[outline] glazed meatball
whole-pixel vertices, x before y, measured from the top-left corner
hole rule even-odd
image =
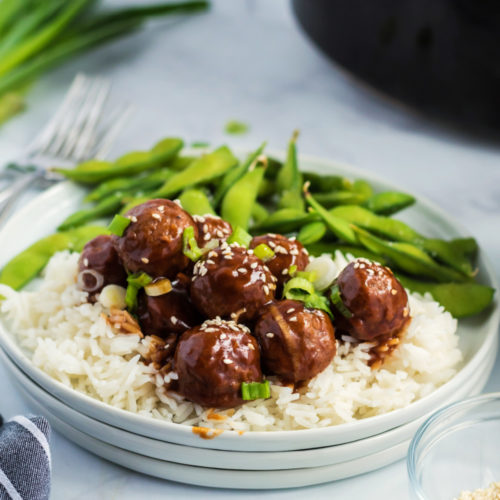
[[[334,312],[337,329],[342,331],[359,340],[370,340],[383,337],[390,337],[402,331],[409,321],[409,313],[408,298],[404,288],[389,269],[376,263],[363,259],[359,259],[348,264],[338,276],[337,281],[342,302],[353,316],[347,319],[340,311]]]
[[[230,224],[218,216],[208,214],[203,216],[195,215],[193,217],[198,229],[198,244],[202,249],[211,239],[217,239],[224,242],[232,233],[232,228]]]
[[[182,237],[184,229],[190,226],[194,226],[195,236],[197,236],[197,228],[191,216],[176,203],[168,200],[160,199],[154,199],[137,206],[128,211],[126,215],[131,221],[122,236],[115,240],[115,247],[126,268],[131,272],[137,272],[142,271],[153,277],[164,277],[172,279],[189,264],[189,260],[183,253],[183,244]]]
[[[224,242],[220,247],[207,253],[205,257],[198,261],[194,267],[191,288],[191,297],[198,310],[205,316],[209,318],[214,318],[218,316],[225,318],[239,319],[244,322],[252,320],[256,316],[263,305],[274,299],[275,287],[274,278],[268,268],[250,251],[236,244],[229,245]]]
[[[305,308],[302,302],[291,300],[283,300],[268,305],[255,326],[254,333],[258,340],[261,348],[262,361],[265,373],[277,375],[286,383],[295,383],[307,381],[321,372],[332,362],[336,352],[336,344],[334,328],[327,314],[321,310]]]
[[[259,349],[257,342],[246,327],[231,321],[223,321],[218,318],[214,320],[208,320],[201,325],[185,332],[179,340],[174,359],[174,369],[178,376],[178,390],[186,399],[206,407],[229,408],[243,403],[241,396],[241,382],[260,382],[262,378]]]
[[[127,274],[121,263],[113,244],[114,237],[106,235],[100,235],[87,243],[84,247],[79,260],[79,276],[78,281],[81,289],[94,294],[100,292],[104,286],[111,284],[116,284],[122,286],[126,286],[127,282]]]
[[[148,296],[145,292],[141,292],[138,301],[138,306],[137,313],[142,332],[147,335],[154,335],[165,338],[171,333],[180,334],[189,329],[202,322],[202,319],[192,303],[188,292],[189,284],[185,279],[179,278],[172,282],[172,290],[165,294],[158,296]]]
[[[254,248],[261,244],[265,244],[271,248],[275,253],[274,257],[267,261],[266,264],[269,268],[271,272],[277,279],[279,288],[289,279],[288,271],[291,265],[296,265],[298,271],[303,271],[309,262],[308,253],[301,243],[295,239],[291,239],[279,234],[267,234],[265,235],[257,236],[253,238],[250,244],[250,248]]]

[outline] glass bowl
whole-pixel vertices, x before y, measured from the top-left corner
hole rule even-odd
[[[450,405],[433,414],[419,429],[412,440],[408,453],[407,462],[411,496],[412,500],[452,500],[459,497],[463,490],[473,491],[479,488],[487,488],[491,483],[500,481],[500,393],[492,393],[470,398]]]

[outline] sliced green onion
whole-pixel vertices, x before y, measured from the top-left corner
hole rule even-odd
[[[295,275],[297,277],[303,278],[313,283],[316,281],[317,277],[317,272],[315,271],[297,271]]]
[[[333,318],[333,315],[328,305],[328,300],[322,295],[316,292],[312,283],[308,279],[301,277],[294,277],[285,284],[283,292],[283,296],[287,299],[292,300],[302,301],[307,308],[318,309],[325,311],[329,316]]]
[[[137,307],[137,297],[139,290],[147,285],[152,282],[152,278],[144,272],[139,273],[131,274],[127,277],[127,285],[125,301],[127,309],[131,312],[135,311]]]
[[[245,383],[244,381],[241,386],[242,399],[247,401],[251,400],[262,399],[266,399],[270,397],[270,388],[269,381],[267,380],[261,383],[255,382]]]
[[[283,292],[284,297],[291,300],[303,300],[306,296],[311,295],[315,293],[314,287],[310,281],[304,278],[298,277],[294,277],[285,284]]]
[[[128,226],[131,222],[131,219],[118,214],[114,216],[114,217],[108,227],[109,232],[117,236],[121,237]]]
[[[203,254],[203,250],[198,246],[196,239],[194,235],[194,226],[190,226],[185,228],[183,232],[183,254],[188,257],[191,261],[195,262],[198,261]]]
[[[338,285],[334,285],[331,289],[330,296],[331,300],[335,307],[344,317],[348,319],[352,317],[353,315],[349,309],[345,305],[342,300],[339,289]]]
[[[231,235],[227,240],[228,244],[236,243],[244,247],[248,248],[252,239],[251,235],[241,227],[237,226]]]
[[[275,256],[275,253],[267,244],[263,243],[255,247],[253,251],[255,256],[262,260],[267,261],[271,259]]]
[[[291,265],[289,268],[288,272],[289,276],[293,277],[296,274],[297,270],[297,266],[295,265]]]

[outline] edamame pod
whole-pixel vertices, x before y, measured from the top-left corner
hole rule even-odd
[[[397,274],[397,277],[404,287],[421,294],[430,293],[435,300],[439,303],[456,318],[461,318],[481,313],[485,309],[491,304],[495,292],[493,288],[476,283],[433,283],[421,281]]]
[[[345,242],[356,245],[358,242],[356,235],[353,229],[353,225],[347,221],[331,213],[318,203],[310,193],[307,191],[307,182],[304,188],[306,201],[320,217],[333,234]]]
[[[326,208],[334,207],[340,205],[356,205],[361,204],[367,199],[362,193],[358,193],[351,191],[346,191],[340,190],[336,191],[314,194],[315,199],[320,203]]]
[[[210,181],[221,176],[237,164],[237,159],[227,146],[223,146],[210,153],[202,156],[194,161],[183,170],[177,173],[173,176],[161,187],[153,194],[153,197],[160,198],[170,198],[186,188],[202,183]]]
[[[214,206],[218,207],[223,198],[229,189],[249,170],[250,166],[256,162],[258,158],[262,153],[266,145],[265,141],[257,150],[252,153],[239,165],[227,171],[221,180],[216,190],[214,197]]]
[[[86,184],[94,184],[109,179],[122,176],[135,175],[140,173],[165,164],[177,155],[183,146],[183,141],[178,138],[166,138],[159,142],[148,152],[134,152],[124,155],[113,163],[94,160],[82,163],[73,169],[54,168],[53,170],[74,181]]]
[[[53,255],[57,252],[65,250],[81,251],[87,242],[99,235],[109,233],[105,227],[97,226],[84,226],[79,228],[63,232],[55,233],[40,240],[35,243],[9,261],[4,267],[0,273],[0,282],[9,286],[16,290],[19,290],[39,274],[43,269]]]
[[[261,204],[257,202],[255,202],[253,207],[252,210],[252,218],[254,225],[261,223],[266,220],[269,216],[269,211]]]
[[[413,196],[399,192],[388,191],[386,192],[378,193],[373,195],[362,204],[369,210],[377,214],[384,215],[391,215],[408,207],[414,204],[416,200]]]
[[[221,217],[232,225],[233,228],[238,226],[246,230],[248,228],[252,212],[257,196],[259,186],[264,174],[265,166],[257,166],[252,170],[250,170],[233,185],[227,192],[222,201],[221,208]]]
[[[338,175],[324,175],[313,172],[303,172],[303,177],[305,181],[310,183],[310,190],[316,197],[318,193],[328,193],[334,191],[348,191],[352,189],[352,182],[346,178]]]
[[[294,208],[303,210],[305,206],[302,194],[302,175],[298,166],[296,143],[299,131],[295,131],[289,143],[286,161],[278,173],[276,180],[276,185],[277,189],[280,194],[280,198],[278,204],[279,208]]]
[[[183,192],[179,198],[182,208],[192,215],[198,215],[202,216],[207,214],[216,215],[206,194],[203,190],[191,188]]]
[[[117,192],[104,199],[93,207],[87,209],[83,209],[72,214],[65,219],[58,227],[58,231],[63,231],[80,226],[90,221],[106,216],[114,214],[117,212],[123,203],[124,193],[120,192]]]
[[[288,208],[275,211],[264,221],[252,227],[251,232],[254,234],[262,234],[268,232],[275,232],[286,233],[298,230],[304,225],[310,222],[321,220],[318,214],[314,213],[307,213],[304,211],[292,208]]]
[[[312,222],[303,226],[298,233],[297,238],[303,245],[309,245],[315,243],[319,241],[323,238],[327,231],[327,227],[325,223],[321,221],[315,221],[317,222]]]

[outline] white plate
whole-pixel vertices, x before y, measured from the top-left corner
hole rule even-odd
[[[33,365],[17,345],[10,332],[0,324],[0,344],[21,369],[46,390],[78,411],[114,426],[159,440],[191,446],[225,450],[254,451],[281,451],[317,448],[350,442],[379,434],[417,419],[437,408],[441,403],[449,398],[474,374],[481,369],[488,354],[495,347],[500,313],[496,301],[489,310],[478,316],[460,321],[459,325],[460,347],[464,355],[464,365],[454,378],[434,392],[403,409],[355,422],[327,428],[295,431],[265,432],[248,432],[241,435],[232,431],[226,431],[213,440],[207,441],[192,433],[191,427],[151,419],[114,408],[70,389],[49,377]],[[85,190],[69,183],[64,183],[56,186],[36,198],[16,214],[6,225],[0,233],[0,266],[13,256],[35,240],[54,231],[58,223],[66,216],[78,209]],[[451,219],[438,208],[423,199],[417,205],[406,211],[404,219],[425,235],[449,238],[470,235],[460,225]],[[352,177],[362,177],[370,181],[377,190],[398,189],[389,183],[382,181],[370,173],[348,166],[311,158],[301,157],[301,168],[326,173],[336,173]],[[481,252],[479,259],[479,281],[497,288],[495,276],[490,263]],[[20,231],[19,227],[29,227],[29,231]]]
[[[193,466],[155,459],[119,448],[99,440],[75,428],[59,419],[40,404],[30,398],[31,403],[39,412],[48,416],[54,428],[69,439],[85,449],[105,459],[138,472],[168,480],[202,486],[232,489],[275,489],[307,486],[342,479],[378,469],[402,458],[406,455],[409,444],[409,440],[377,453],[369,455],[343,463],[318,467],[283,470],[234,470]]]
[[[34,400],[42,409],[42,413],[46,409],[49,420],[54,416],[68,424],[106,443],[143,455],[161,460],[204,467],[208,464],[213,468],[248,470],[271,470],[314,467],[336,464],[352,460],[390,448],[403,442],[408,443],[416,430],[429,414],[410,423],[378,435],[342,445],[306,450],[283,452],[234,452],[191,447],[159,441],[125,431],[90,418],[70,408],[45,391],[21,371],[0,348],[0,356],[19,392],[31,402]],[[478,394],[486,383],[496,358],[494,350],[481,371],[477,373],[453,395],[451,399],[441,402],[443,406],[468,396]]]

